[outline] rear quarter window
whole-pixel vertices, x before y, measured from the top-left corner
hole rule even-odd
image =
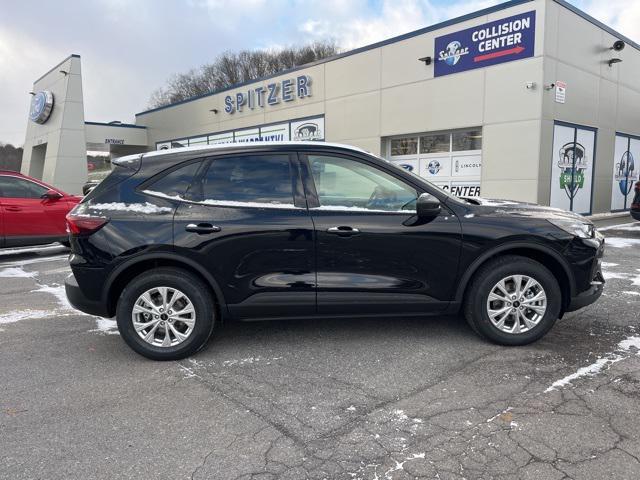
[[[179,199],[187,199],[189,189],[202,166],[203,160],[193,161],[172,168],[160,174],[149,182],[143,185],[142,190],[146,193],[154,195]]]

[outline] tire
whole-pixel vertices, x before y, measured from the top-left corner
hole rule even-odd
[[[543,337],[554,325],[559,315],[562,299],[558,282],[552,273],[541,263],[522,256],[509,255],[500,257],[486,263],[474,275],[464,299],[464,316],[473,330],[481,336],[495,343],[508,346],[526,345]],[[524,302],[520,306],[520,297],[514,301],[511,294],[515,293],[516,275],[521,275],[521,289],[532,284],[522,295]],[[508,296],[497,285],[504,279],[510,279],[503,284]],[[490,318],[489,311],[491,307],[494,317],[494,321]],[[509,303],[496,298],[508,297]],[[534,280],[537,284],[529,283],[526,277]],[[503,310],[507,310],[506,314],[495,314]],[[539,295],[541,290],[545,300]],[[489,304],[489,294],[493,298]]]
[[[119,297],[116,314],[118,329],[123,339],[134,351],[152,360],[178,360],[194,354],[205,346],[212,333],[216,320],[215,304],[210,289],[197,277],[182,268],[164,267],[151,270],[136,277],[127,284]],[[177,298],[175,304],[179,311],[174,312],[172,317],[168,317],[169,308],[164,312],[165,316],[160,319],[162,304],[162,287],[167,287],[166,294],[167,301],[164,305],[171,305],[171,299]],[[134,326],[134,314],[139,327],[143,324],[154,323],[141,331],[141,335],[150,335],[150,341],[143,339]],[[178,343],[164,346],[158,344],[166,338],[168,332],[170,343],[179,341],[178,333],[187,337]],[[146,298],[154,303],[154,307],[150,307],[147,301],[141,299],[142,294],[150,293]],[[180,311],[187,310],[192,307],[193,314],[187,313],[177,316]],[[156,323],[161,323],[155,328],[155,333],[151,331]],[[139,306],[133,309],[139,301]],[[157,313],[159,318],[153,318]],[[177,294],[182,293],[184,298]]]

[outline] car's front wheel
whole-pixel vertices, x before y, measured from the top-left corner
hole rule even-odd
[[[525,257],[510,255],[501,257],[487,263],[476,272],[465,297],[464,314],[468,322],[476,332],[494,342],[504,345],[524,345],[538,340],[550,330],[556,321],[560,312],[562,299],[558,282],[552,273],[541,263]]]
[[[133,350],[146,357],[155,360],[177,360],[193,354],[204,346],[212,333],[215,321],[215,311],[213,299],[209,289],[200,279],[185,270],[174,268],[157,268],[135,277],[124,289],[119,298],[117,308],[117,324],[122,337]]]

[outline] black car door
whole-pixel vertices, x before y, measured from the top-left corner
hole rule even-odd
[[[415,214],[415,201],[421,192],[413,185],[399,177],[392,167],[386,169],[356,156],[321,153],[301,153],[300,157],[310,214],[315,226],[316,237],[317,295],[318,312],[322,314],[341,314],[430,313],[444,310],[453,296],[461,245],[461,226],[457,218],[444,205],[440,216],[427,220],[419,220]]]
[[[299,173],[299,167],[295,153],[284,152],[276,153],[254,151],[250,153],[218,155],[207,159],[196,179],[187,192],[186,200],[177,207],[174,219],[174,243],[177,251],[205,266],[217,281],[222,291],[230,313],[237,318],[267,318],[313,314],[315,310],[315,278],[313,225],[307,209]]]

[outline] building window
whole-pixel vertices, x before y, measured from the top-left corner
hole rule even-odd
[[[430,153],[449,152],[451,147],[450,142],[450,134],[446,133],[447,134],[441,134],[425,135],[420,137],[420,153]]]
[[[452,132],[452,150],[455,151],[482,150],[482,132],[480,128],[474,129]]]
[[[418,141],[417,137],[407,138],[395,139],[391,140],[391,156],[412,155],[417,154],[418,146]]]

